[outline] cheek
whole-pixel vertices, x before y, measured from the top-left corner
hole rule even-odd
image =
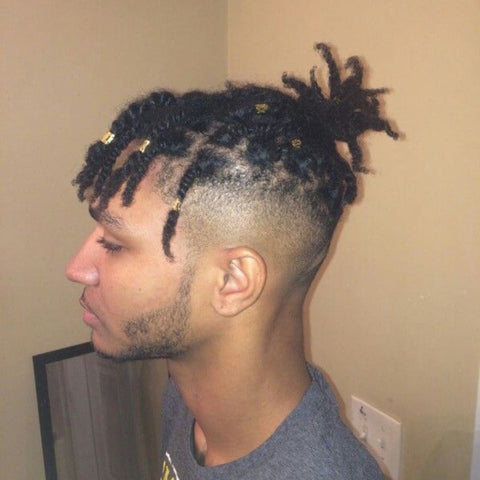
[[[142,264],[138,262],[129,268],[118,268],[114,265],[110,265],[103,270],[102,295],[105,307],[121,315],[136,315],[159,307],[170,301],[175,294],[179,278],[171,272],[166,272],[156,264]]]

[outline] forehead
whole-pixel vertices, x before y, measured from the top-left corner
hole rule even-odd
[[[169,208],[168,202],[163,199],[158,190],[158,172],[160,168],[157,163],[152,164],[146,174],[139,183],[135,191],[133,201],[129,206],[124,206],[122,200],[122,194],[125,188],[125,183],[122,187],[110,200],[106,209],[102,210],[99,207],[99,199],[89,204],[89,210],[92,217],[101,223],[117,229],[144,226],[148,224],[153,225],[164,224]]]

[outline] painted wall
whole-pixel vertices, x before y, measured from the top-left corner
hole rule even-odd
[[[0,97],[1,165],[1,255],[2,275],[0,292],[1,312],[0,355],[0,477],[11,480],[44,479],[31,355],[89,340],[89,332],[81,323],[78,302],[80,288],[65,281],[63,272],[65,263],[92,225],[86,213],[86,207],[77,202],[70,181],[82,163],[86,146],[105,132],[120,106],[130,99],[159,86],[181,90],[197,87],[219,87],[225,81],[226,59],[226,6],[224,0],[167,0],[107,1],[37,0],[3,0],[0,7],[1,81]]]
[[[88,332],[79,321],[78,288],[63,279],[63,266],[91,226],[69,183],[82,161],[86,146],[105,131],[120,104],[159,85],[180,89],[220,86],[225,78],[264,81],[277,84],[284,69],[306,77],[311,64],[323,65],[311,48],[317,39],[333,44],[342,60],[353,54],[362,54],[368,62],[367,78],[370,85],[393,87],[386,99],[387,113],[406,135],[406,140],[395,143],[381,133],[365,136],[369,163],[376,173],[362,179],[360,200],[346,215],[328,263],[311,298],[309,312],[312,359],[329,373],[345,401],[354,393],[402,421],[405,433],[403,479],[461,480],[468,478],[473,432],[480,332],[479,192],[480,181],[478,120],[480,112],[479,78],[480,5],[477,0],[421,0],[356,2],[344,0],[229,0],[227,23],[226,0],[126,1],[4,0],[0,8],[0,30],[2,87],[0,95],[1,222],[1,287],[2,331],[0,337],[0,470],[8,479],[42,478],[43,472],[31,359],[37,353],[88,340]]]
[[[403,480],[465,480],[469,478],[480,345],[480,208],[479,120],[480,116],[480,3],[476,0],[420,0],[359,2],[351,0],[231,0],[228,4],[228,78],[239,80],[257,80],[279,85],[281,73],[286,70],[308,78],[308,70],[314,64],[325,67],[312,48],[314,41],[325,41],[333,45],[341,60],[358,53],[368,61],[367,80],[371,87],[392,87],[391,93],[385,96],[386,113],[407,137],[396,144],[384,134],[369,134],[364,138],[369,164],[376,173],[362,178],[360,200],[346,214],[329,261],[311,298],[309,313],[312,359],[329,373],[346,404],[353,393],[402,421],[404,432]]]

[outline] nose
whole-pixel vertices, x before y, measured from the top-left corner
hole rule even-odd
[[[96,261],[99,250],[99,247],[96,241],[96,237],[98,234],[95,229],[90,236],[86,240],[72,259],[68,263],[66,267],[66,275],[69,280],[75,282],[80,283],[86,286],[94,286],[98,284],[99,280],[99,274]]]

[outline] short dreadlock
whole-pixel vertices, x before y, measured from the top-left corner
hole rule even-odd
[[[330,93],[326,96],[317,82],[315,67],[310,72],[310,84],[285,73],[282,79],[285,87],[292,89],[294,94],[278,89],[250,84],[242,86],[228,84],[225,90],[211,93],[194,91],[179,95],[163,90],[154,92],[130,104],[112,124],[107,136],[90,146],[84,167],[73,182],[78,185],[78,197],[84,201],[87,189],[93,191],[88,200],[97,202],[96,209],[105,209],[113,196],[123,188],[121,195],[123,206],[132,204],[137,186],[147,173],[152,162],[160,159],[169,166],[182,165],[173,194],[173,202],[164,226],[162,243],[165,254],[173,260],[170,245],[180,214],[187,210],[180,209],[194,190],[202,191],[208,208],[214,210],[224,202],[241,202],[248,210],[248,202],[265,210],[264,216],[285,216],[285,221],[304,215],[315,228],[315,235],[296,232],[299,238],[308,243],[304,265],[308,265],[326,246],[345,205],[353,202],[357,193],[356,172],[367,172],[362,163],[362,154],[357,138],[367,130],[384,131],[395,140],[398,136],[379,114],[378,94],[385,93],[385,89],[362,89],[363,68],[357,56],[349,58],[344,66],[351,72],[343,81],[330,49],[325,43],[318,43],[315,48],[323,57],[329,69],[328,82]],[[144,141],[143,146],[129,155],[123,165],[117,166],[115,161],[133,140]],[[347,142],[351,157],[350,163],[337,152],[336,141]],[[224,193],[210,194],[213,190]]]

